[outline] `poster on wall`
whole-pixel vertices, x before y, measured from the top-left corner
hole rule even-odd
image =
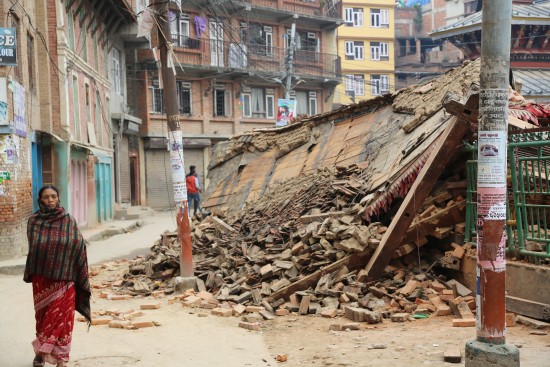
[[[0,77],[0,125],[7,125],[9,124],[8,115],[8,108],[7,85],[7,79],[4,77]]]
[[[6,195],[7,193],[7,185],[10,181],[11,180],[11,176],[10,172],[6,171],[0,171],[0,195]]]
[[[14,114],[15,134],[22,137],[26,137],[27,135],[26,123],[25,114],[25,89],[22,85],[15,81],[11,81],[11,88],[13,93],[14,107]]]
[[[289,120],[293,118],[295,115],[296,100],[284,99],[278,99],[278,104],[277,119],[276,126],[284,126],[288,124]]]

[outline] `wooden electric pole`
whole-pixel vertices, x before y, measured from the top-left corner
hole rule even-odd
[[[167,119],[169,131],[168,139],[170,152],[171,171],[173,184],[174,201],[176,206],[176,220],[178,231],[178,238],[181,245],[180,262],[180,272],[182,277],[193,277],[194,273],[193,267],[191,234],[186,182],[182,135],[177,97],[175,74],[168,66],[168,61],[172,47],[171,34],[168,13],[169,1],[155,3],[158,28],[158,34],[160,57],[160,71],[162,78],[163,104]]]

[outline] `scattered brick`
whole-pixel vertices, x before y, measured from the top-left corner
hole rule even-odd
[[[391,317],[391,321],[394,322],[404,322],[409,320],[410,314],[408,313],[394,313]]]
[[[233,310],[232,309],[228,309],[219,307],[217,308],[212,309],[211,314],[217,316],[225,317],[229,317],[232,316],[233,312]]]
[[[261,324],[257,322],[239,322],[238,326],[245,329],[249,330],[256,331],[261,329]]]
[[[149,310],[158,309],[162,306],[161,305],[160,303],[151,303],[147,304],[144,304],[140,305],[140,309],[143,310]]]
[[[453,327],[475,327],[476,325],[476,319],[472,318],[467,318],[469,319],[453,319],[452,321]]]

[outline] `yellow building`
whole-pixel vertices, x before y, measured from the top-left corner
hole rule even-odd
[[[334,100],[336,105],[348,104],[371,98],[394,91],[394,41],[395,37],[394,26],[394,0],[344,0],[342,13],[345,24],[339,27],[337,39],[338,45],[338,52],[341,58],[342,83],[338,85]]]

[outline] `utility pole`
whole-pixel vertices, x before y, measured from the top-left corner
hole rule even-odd
[[[476,340],[467,342],[465,347],[466,357],[466,367],[483,367],[487,366],[515,367],[520,365],[518,347],[505,343],[506,320],[505,295],[506,247],[507,166],[508,93],[509,84],[512,0],[483,0],[481,53],[479,122],[478,129],[477,219],[477,290],[476,294],[477,314]]]
[[[286,82],[285,95],[285,99],[290,99],[290,92],[292,88],[292,74],[294,54],[295,44],[296,22],[297,15],[294,15],[293,22],[291,28],[290,41],[290,45],[288,55],[287,63]]]
[[[181,276],[184,280],[179,280],[189,285],[194,284],[194,275],[192,255],[192,248],[189,211],[187,197],[186,181],[183,148],[183,142],[177,98],[176,83],[174,72],[168,68],[168,53],[172,46],[170,26],[168,16],[168,6],[170,1],[156,3],[159,45],[163,93],[163,103],[167,118],[169,133],[168,139],[170,151],[171,170],[173,185],[174,200],[176,205],[176,220],[178,231],[178,238],[181,245],[180,262],[180,270]]]

